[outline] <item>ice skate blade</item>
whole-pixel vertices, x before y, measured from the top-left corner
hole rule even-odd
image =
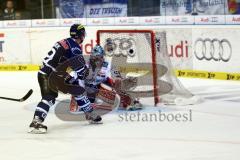
[[[104,123],[101,121],[99,122],[89,121],[88,120],[89,124],[94,125],[99,125]]]
[[[47,130],[43,128],[37,129],[36,129],[32,127],[30,127],[28,131],[28,133],[33,134],[43,134],[47,133]]]

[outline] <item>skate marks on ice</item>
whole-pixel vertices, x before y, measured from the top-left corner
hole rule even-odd
[[[185,106],[169,105],[167,106],[170,108],[174,108],[180,110],[182,110],[191,109],[193,113],[208,114],[206,115],[225,117],[230,117],[239,119],[240,117],[240,84],[238,88],[238,86],[229,84],[225,85],[219,84],[218,85],[214,84],[214,85],[205,86],[191,87],[187,88],[195,95],[203,98],[204,99],[203,103]],[[216,81],[212,82],[213,83]]]
[[[173,106],[168,106],[169,108],[170,109],[178,111],[185,111],[191,109],[193,115],[197,114],[206,115],[217,117],[228,118],[235,118],[240,119],[240,108],[238,103],[226,101],[219,101],[207,100],[203,103],[189,106],[179,106],[171,105]]]
[[[200,96],[207,100],[222,101],[227,101],[231,102],[240,103],[240,84],[238,88],[236,85],[212,85],[210,86],[192,87],[190,89],[195,95]]]

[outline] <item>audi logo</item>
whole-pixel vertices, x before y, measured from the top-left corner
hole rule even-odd
[[[105,40],[105,44],[104,46],[106,53],[106,55],[110,56],[114,55],[118,56],[122,55],[123,56],[127,56],[134,57],[135,55],[136,49],[135,40],[132,38],[117,38],[111,39],[113,38],[108,38]]]
[[[199,38],[195,41],[194,46],[194,53],[197,59],[200,60],[204,60],[204,59],[208,61],[212,60],[216,61],[220,61],[227,62],[231,59],[232,53],[232,47],[230,42],[226,39],[224,39],[220,40],[216,38],[212,39],[208,38],[202,39],[203,38]]]

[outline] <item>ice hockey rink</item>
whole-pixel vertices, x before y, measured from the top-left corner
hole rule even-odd
[[[16,102],[4,100],[0,100],[0,160],[28,160],[32,159],[37,160],[49,159],[54,160],[78,160],[82,159],[87,160],[144,160],[148,159],[155,160],[222,160],[238,160],[240,157],[240,98],[240,83],[231,81],[193,79],[180,79],[185,86],[193,93],[204,98],[204,102],[196,105],[186,106],[168,106],[160,105],[157,107],[147,107],[140,113],[155,113],[159,111],[163,113],[185,113],[192,109],[192,121],[183,122],[153,121],[155,122],[135,121],[121,121],[119,116],[124,111],[116,111],[103,116],[104,124],[98,125],[90,125],[86,122],[65,122],[58,119],[51,110],[45,122],[48,126],[48,133],[39,135],[27,134],[28,126],[32,119],[34,108],[40,99],[40,94],[37,82],[37,72],[0,72],[0,80],[1,96],[12,97],[22,97],[31,87],[34,91],[33,95],[24,102]]]

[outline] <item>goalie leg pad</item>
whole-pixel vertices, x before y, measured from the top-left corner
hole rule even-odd
[[[98,98],[111,105],[115,104],[116,96],[119,95],[120,101],[119,99],[120,103],[118,107],[117,105],[117,107],[127,108],[132,102],[132,97],[131,99],[130,95],[126,94],[125,92],[117,91],[117,93],[116,95],[116,91],[112,90],[112,88],[104,84],[101,84],[100,87],[98,94]]]
[[[131,106],[132,100],[132,98],[130,97],[131,96],[123,92],[122,92],[120,93],[119,94],[121,99],[121,103],[120,106],[124,108],[127,108],[130,104]]]
[[[112,104],[114,104],[115,96],[116,96],[116,92],[112,90],[113,89],[109,86],[105,84],[101,84],[99,90],[99,91],[97,95],[98,98],[111,105]]]

